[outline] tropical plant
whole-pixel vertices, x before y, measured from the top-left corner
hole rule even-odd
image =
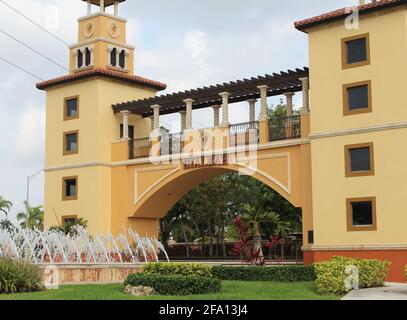
[[[72,237],[76,236],[78,232],[78,227],[85,229],[87,229],[88,223],[89,222],[85,219],[80,217],[78,218],[72,219],[64,221],[63,225],[57,226],[53,226],[49,228],[49,230],[58,231],[62,232],[63,233]]]
[[[279,215],[272,211],[268,211],[265,205],[268,195],[264,194],[259,201],[254,206],[249,204],[243,204],[243,211],[242,220],[248,225],[249,229],[254,237],[255,243],[255,247],[258,251],[261,258],[263,254],[261,243],[263,231],[262,226],[267,224],[267,225],[271,226],[274,235],[278,235],[282,237],[286,237],[291,230],[290,223],[286,221],[282,221]]]
[[[8,200],[1,196],[0,197],[0,211],[1,211],[7,216],[12,206],[12,202]]]
[[[10,233],[15,230],[15,227],[11,221],[7,219],[4,219],[0,221],[0,229],[6,231]]]
[[[17,219],[23,229],[32,229],[37,228],[35,229],[43,230],[44,222],[44,213],[43,208],[42,206],[30,207],[28,203],[25,200],[24,204],[26,208],[26,212],[21,212],[17,214]]]

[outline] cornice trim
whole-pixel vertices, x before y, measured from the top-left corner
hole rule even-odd
[[[401,122],[397,123],[391,123],[373,126],[358,128],[347,129],[332,131],[313,133],[310,135],[310,139],[313,140],[339,136],[343,136],[355,134],[359,134],[372,132],[401,129],[407,128],[407,122]]]
[[[388,244],[386,245],[323,245],[303,246],[302,250],[307,252],[330,251],[381,251],[390,250],[392,251],[407,250],[407,244]]]
[[[74,49],[86,46],[93,44],[97,42],[105,42],[118,47],[125,48],[130,50],[134,50],[135,48],[136,47],[123,43],[110,39],[103,37],[98,37],[83,42],[74,44],[69,46],[69,49]]]

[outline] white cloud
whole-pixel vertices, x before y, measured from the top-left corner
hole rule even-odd
[[[29,157],[31,160],[40,158],[42,156],[44,148],[45,117],[45,113],[43,108],[33,105],[29,105],[24,111],[21,116],[18,122],[16,142],[16,157]]]
[[[201,31],[189,31],[184,35],[184,39],[183,43],[184,47],[191,56],[197,65],[204,65],[206,62],[209,54],[208,41],[208,37],[206,33]]]

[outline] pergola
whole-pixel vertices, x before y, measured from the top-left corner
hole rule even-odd
[[[261,98],[262,90],[266,93],[267,97],[303,91],[304,79],[308,80],[309,74],[309,69],[305,67],[301,69],[291,70],[284,72],[269,74],[261,76],[214,85],[150,98],[113,105],[114,113],[127,112],[145,117],[151,117],[154,113],[154,107],[158,107],[160,116],[184,111],[188,109],[188,104],[192,104],[192,110],[224,105],[225,101],[223,96],[227,93],[228,103],[234,103]]]

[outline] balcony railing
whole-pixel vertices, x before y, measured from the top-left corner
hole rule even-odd
[[[141,158],[149,157],[152,144],[149,137],[145,138],[137,139],[130,141],[129,146],[130,150],[129,151],[129,155],[130,159],[134,159]]]
[[[179,154],[181,153],[182,137],[182,133],[176,133],[172,134],[162,133],[160,141],[161,145],[160,147],[161,153],[161,155],[170,155]]]
[[[269,141],[281,141],[291,139],[296,139],[301,138],[301,116],[298,115],[291,116],[275,117],[269,120]],[[250,122],[235,124],[229,126],[229,146],[233,147],[257,144],[260,143],[260,124],[257,122]],[[183,145],[183,133],[171,133],[161,132],[160,143],[160,155],[176,155],[182,153]],[[130,159],[144,158],[149,157],[152,144],[149,137],[138,139],[130,141],[129,146],[130,148],[129,153]],[[210,130],[209,128],[204,130],[197,130],[200,135],[203,142],[204,140],[205,130]]]
[[[301,115],[294,115],[292,116],[273,117],[269,121],[269,137],[270,141],[280,141],[284,140],[301,138]]]
[[[230,125],[229,129],[230,141],[230,146],[238,146],[255,144],[259,143],[259,122],[249,122]]]

